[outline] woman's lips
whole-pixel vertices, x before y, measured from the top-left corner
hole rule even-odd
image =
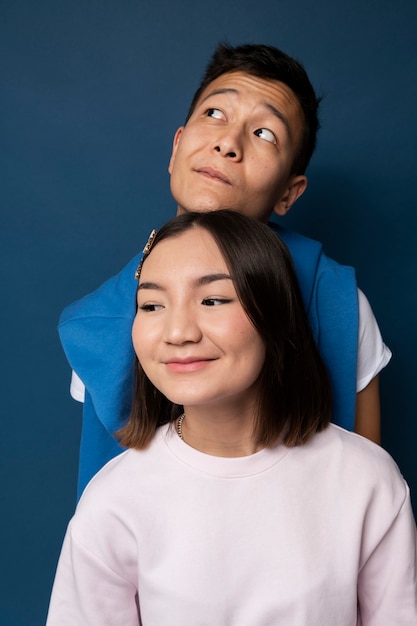
[[[205,368],[208,365],[215,359],[211,358],[197,357],[193,358],[183,359],[171,359],[165,362],[165,364],[170,371],[177,373],[186,373],[198,371]]]

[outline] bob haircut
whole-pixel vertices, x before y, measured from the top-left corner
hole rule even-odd
[[[193,97],[186,119],[187,123],[195,108],[203,92],[215,79],[224,74],[239,71],[258,78],[273,81],[278,81],[289,87],[298,99],[304,115],[303,132],[300,145],[292,166],[291,174],[304,174],[316,146],[317,133],[319,129],[318,110],[321,98],[316,96],[314,89],[302,64],[275,47],[261,44],[246,44],[234,47],[226,43],[219,43],[206,67],[202,80]]]
[[[267,225],[231,210],[220,210],[212,212],[185,213],[172,219],[160,229],[143,259],[146,265],[146,258],[160,242],[195,228],[204,229],[213,237],[231,274],[238,297],[246,314],[264,342],[266,351],[265,361],[259,377],[259,395],[253,435],[259,447],[272,447],[280,437],[286,446],[302,445],[314,434],[329,425],[331,411],[331,393],[328,375],[313,338],[303,304],[291,257],[284,243]],[[131,412],[128,422],[117,434],[122,446],[143,449],[150,443],[158,426],[175,421],[183,411],[183,407],[171,402],[150,382],[136,358],[135,386]]]

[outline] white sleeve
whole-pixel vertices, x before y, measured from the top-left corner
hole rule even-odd
[[[357,392],[362,391],[381,370],[387,365],[391,358],[392,354],[390,350],[384,343],[375,317],[368,300],[362,291],[358,288],[359,316],[358,349],[357,376]]]
[[[85,398],[85,388],[84,384],[75,371],[72,371],[72,374],[70,386],[70,394],[75,400],[83,403]]]
[[[137,626],[141,623],[138,611],[137,596],[137,590],[133,585],[74,538],[70,523],[63,545],[58,565],[50,602],[46,626]]]
[[[406,497],[401,508],[359,571],[358,580],[358,590],[359,610],[361,619],[358,623],[364,626],[415,626],[417,614],[416,575],[416,535],[408,488],[406,485]],[[384,515],[380,513],[378,520],[368,519],[364,528],[363,545],[365,551],[370,536],[380,529],[384,519]],[[393,501],[386,499],[386,511],[393,508]]]

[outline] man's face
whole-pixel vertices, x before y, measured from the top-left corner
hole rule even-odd
[[[175,136],[169,170],[171,177],[171,192],[178,205],[178,213],[194,210],[204,210],[233,209],[266,222],[273,211],[283,216],[303,192],[307,183],[305,176],[291,174],[292,165],[300,144],[304,119],[300,104],[291,89],[281,82],[262,79],[240,72],[225,73],[212,82],[202,94],[186,126],[179,128]]]

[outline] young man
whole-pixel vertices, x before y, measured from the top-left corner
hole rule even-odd
[[[245,45],[234,48],[220,44],[215,52],[192,102],[185,125],[176,131],[169,168],[172,194],[178,206],[178,211],[232,209],[266,222],[273,212],[283,217],[308,186],[305,171],[315,147],[318,124],[317,112],[319,101],[302,66],[276,48],[260,45]],[[353,269],[341,266],[324,255],[318,243],[271,224],[289,247],[296,269],[306,308],[316,341],[330,373],[333,390],[333,421],[379,442],[379,405],[378,374],[392,356],[382,341],[376,321],[366,299],[357,288]],[[129,415],[134,358],[130,332],[135,310],[135,269],[139,260],[136,256],[127,267],[92,294],[68,307],[60,318],[61,339],[70,364],[85,388],[79,483],[80,492],[91,477],[108,460],[121,451],[112,436]]]

